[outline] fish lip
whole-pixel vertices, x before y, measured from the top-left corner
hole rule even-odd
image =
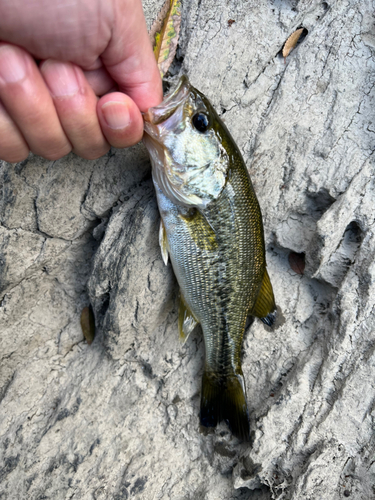
[[[171,93],[157,106],[149,108],[143,115],[145,128],[145,132],[150,135],[154,135],[152,132],[152,127],[161,123],[174,113],[179,106],[180,106],[190,93],[190,84],[188,78],[184,75],[182,75],[174,91]]]

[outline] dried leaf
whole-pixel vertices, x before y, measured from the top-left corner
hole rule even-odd
[[[94,339],[95,335],[95,321],[93,312],[91,306],[84,308],[81,313],[81,317],[80,319],[82,332],[88,344],[90,345]]]
[[[301,275],[304,274],[305,264],[305,254],[303,253],[290,252],[288,257],[288,261],[291,268],[294,272]]]
[[[231,27],[234,22],[235,24],[235,20],[231,19],[229,19],[227,23],[228,23],[228,27]]]
[[[157,17],[153,23],[151,28],[148,34],[149,34],[150,39],[154,49],[155,49],[155,39],[156,33],[160,33],[163,27],[166,18],[170,9],[171,4],[171,0],[165,0],[165,2],[162,7],[157,16]]]
[[[174,58],[176,52],[180,30],[181,18],[181,0],[166,0],[166,1],[158,15],[149,33],[150,38],[153,45],[155,56],[160,72],[162,78],[168,70]]]
[[[292,50],[293,50],[297,43],[304,30],[304,28],[299,28],[293,33],[289,37],[285,43],[282,50],[282,54],[284,58],[286,58]]]

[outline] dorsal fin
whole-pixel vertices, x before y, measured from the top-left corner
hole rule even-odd
[[[162,257],[164,264],[167,265],[168,261],[168,245],[167,236],[163,222],[160,219],[159,236],[159,244],[161,249]]]
[[[251,311],[249,311],[250,314],[259,318],[266,324],[271,327],[274,322],[276,317],[276,306],[272,287],[269,276],[267,270],[265,270],[262,283],[255,303]]]
[[[180,297],[179,314],[178,323],[180,338],[185,344],[190,334],[194,329],[198,322],[194,317],[192,313],[186,303],[181,292],[180,293]]]

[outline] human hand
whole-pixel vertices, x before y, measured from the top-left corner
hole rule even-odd
[[[122,148],[135,144],[141,139],[143,132],[142,112],[162,101],[162,84],[147,32],[141,0],[11,0],[0,0],[0,159],[16,163],[28,157],[29,151],[51,160],[61,158],[72,150],[81,157],[88,159],[98,158],[107,152],[111,146]]]

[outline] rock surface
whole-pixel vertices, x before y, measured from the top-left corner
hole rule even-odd
[[[263,212],[269,270],[279,308],[279,321],[273,332],[257,320],[250,325],[245,338],[243,367],[251,416],[252,444],[237,443],[223,423],[214,432],[202,433],[198,423],[199,397],[204,351],[200,331],[195,331],[183,347],[177,333],[177,288],[171,269],[163,265],[158,246],[158,216],[147,155],[142,145],[125,151],[114,151],[92,163],[72,155],[52,163],[33,156],[18,165],[0,165],[0,499],[181,499],[234,500],[375,498],[374,422],[375,410],[375,237],[374,171],[375,129],[375,37],[373,1],[262,0],[258,1],[184,0],[180,47],[171,74],[184,71],[194,85],[209,97],[231,131],[247,163]],[[79,323],[81,311],[91,300],[100,330],[90,347],[83,339]],[[279,52],[290,34],[302,25],[309,33],[284,61]],[[147,0],[143,3],[149,25],[163,2]]]

